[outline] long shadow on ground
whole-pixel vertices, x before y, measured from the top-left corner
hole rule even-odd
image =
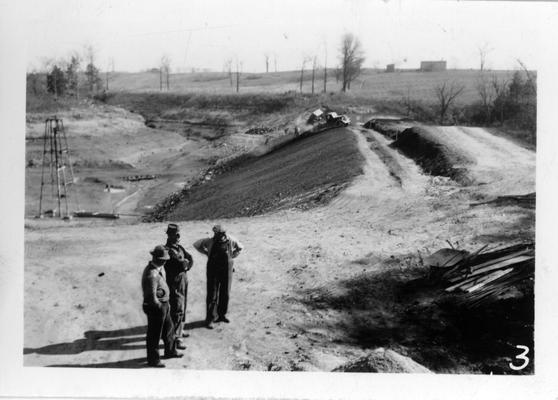
[[[441,288],[431,285],[426,278],[427,270],[421,267],[400,267],[394,265],[380,272],[364,273],[353,278],[321,288],[313,289],[301,293],[303,302],[310,308],[323,310],[328,309],[345,312],[345,318],[336,321],[330,329],[345,332],[337,342],[355,343],[365,348],[388,347],[410,357],[435,372],[450,373],[468,372],[477,373],[512,374],[517,372],[510,369],[508,364],[518,353],[516,345],[525,345],[533,350],[534,303],[532,293],[518,299],[511,299],[478,309],[472,310],[459,306],[456,298],[444,293]],[[531,364],[519,373],[532,375],[533,369]]]
[[[48,365],[48,367],[62,367],[85,368],[121,368],[136,369],[149,367],[147,366],[146,357],[127,360],[113,362],[85,364],[58,364]]]
[[[38,348],[24,348],[23,355],[34,353],[48,355],[78,354],[85,351],[104,350],[136,350],[145,348],[145,340],[146,326],[137,326],[137,327],[108,331],[97,331],[93,330],[84,332],[84,338],[70,342],[54,344]]]

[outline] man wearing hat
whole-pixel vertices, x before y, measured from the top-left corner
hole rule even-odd
[[[227,234],[223,226],[217,225],[213,227],[214,236],[209,238],[200,239],[193,244],[194,248],[203,254],[208,256],[207,269],[206,325],[207,329],[213,329],[213,322],[230,322],[226,315],[228,309],[229,295],[231,287],[233,267],[233,259],[237,257],[243,248],[242,244],[232,236]]]
[[[179,228],[177,224],[172,223],[168,225],[166,232],[167,236],[167,241],[165,247],[169,253],[170,259],[165,264],[166,280],[170,290],[170,314],[174,325],[177,348],[182,349],[186,348],[182,341],[182,336],[187,337],[187,333],[183,333],[183,329],[186,315],[187,297],[188,285],[187,272],[193,265],[193,260],[191,255],[178,243],[180,239]]]
[[[163,266],[170,258],[168,252],[163,245],[158,245],[150,252],[152,259],[143,271],[142,279],[143,301],[143,309],[147,317],[148,322],[146,339],[147,359],[148,365],[154,367],[165,367],[161,362],[158,348],[162,337],[164,344],[164,358],[178,358],[184,355],[177,353],[173,323],[170,316],[169,297],[169,288],[166,282]]]

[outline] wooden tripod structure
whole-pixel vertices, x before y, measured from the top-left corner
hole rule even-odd
[[[39,219],[44,217],[45,186],[50,184],[50,201],[55,203],[52,209],[45,212],[45,213],[54,217],[58,216],[64,219],[71,219],[68,201],[70,188],[74,183],[74,176],[72,167],[67,139],[64,127],[63,120],[55,116],[45,120],[42,169],[39,208]],[[50,173],[50,182],[47,182],[48,178],[47,173]],[[64,213],[62,210],[62,205],[64,205]]]

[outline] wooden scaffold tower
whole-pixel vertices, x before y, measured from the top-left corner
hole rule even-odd
[[[71,188],[75,182],[71,161],[67,138],[62,119],[56,116],[45,119],[42,169],[39,208],[38,218],[42,218],[46,215],[66,219],[71,219],[72,215],[69,208],[69,200]],[[44,187],[50,185],[50,199],[47,193],[48,190]],[[76,205],[79,210],[79,206],[77,196],[74,196]],[[45,211],[49,204],[53,207]]]

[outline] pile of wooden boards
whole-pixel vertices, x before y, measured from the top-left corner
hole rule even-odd
[[[442,249],[426,259],[427,263],[435,273],[435,277],[444,287],[446,292],[459,293],[463,294],[462,302],[472,307],[488,302],[503,298],[515,289],[520,282],[533,282],[534,278],[535,252],[535,247],[533,243],[522,243],[514,245],[486,251],[487,245],[472,253],[453,249]]]

